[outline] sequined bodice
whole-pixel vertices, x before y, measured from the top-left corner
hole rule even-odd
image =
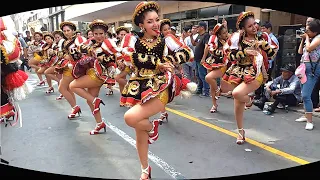
[[[71,55],[71,56],[73,60],[77,60],[81,59],[82,55],[82,52],[81,54],[80,50],[75,43],[75,38],[71,39],[73,40],[66,40],[64,43],[63,47],[65,54]]]
[[[132,55],[132,62],[135,67],[139,69],[155,70],[157,66],[157,62],[162,62],[165,45],[165,44],[164,40],[159,38],[154,46],[150,47],[147,46],[144,42],[139,39],[137,41],[135,45],[135,51]]]

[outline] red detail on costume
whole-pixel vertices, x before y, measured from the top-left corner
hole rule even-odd
[[[129,34],[125,35],[124,39],[123,42],[124,40],[123,47],[123,48],[128,47],[130,42],[130,40],[133,35]]]
[[[22,70],[18,70],[18,71],[8,74],[5,78],[5,86],[7,91],[10,91],[16,88],[18,88],[22,86],[23,86],[23,85],[26,81],[28,79],[28,75],[23,71]]]
[[[104,42],[105,44],[112,53],[114,54],[118,52],[112,45],[109,39],[105,39]],[[108,53],[109,55],[109,52]]]
[[[97,58],[94,62],[94,66],[96,73],[98,73],[100,76],[103,72],[102,68],[98,59]]]
[[[179,95],[181,91],[182,83],[181,79],[176,75],[174,73],[173,77],[174,75],[175,87],[175,96],[178,96]]]
[[[63,59],[61,64],[60,68],[64,68],[68,66],[69,60]]]
[[[217,48],[217,44],[215,44],[215,41],[217,37],[216,35],[212,35],[211,40],[209,43],[209,45],[211,45],[213,49],[216,49]],[[211,51],[211,53],[212,53],[212,52]]]
[[[47,68],[48,67],[51,67],[56,60],[57,56],[54,56],[49,59],[48,63],[46,63]]]
[[[142,103],[139,101],[141,100],[135,99],[132,97],[125,97],[121,96],[120,101],[120,105],[126,105],[133,106],[137,104],[138,104]]]
[[[115,85],[115,81],[116,83],[115,79],[109,78],[107,78],[106,83],[107,84],[111,85]]]
[[[133,36],[134,35],[128,34],[126,34],[123,40],[124,43],[123,44],[122,48],[127,48],[127,51],[130,52],[134,52],[134,48],[130,47],[129,46],[130,41]],[[132,62],[131,61],[130,55],[129,55],[122,53],[122,59],[128,62]]]
[[[2,42],[5,38],[6,37],[2,34],[4,33],[0,33],[0,44],[2,44]]]
[[[124,58],[122,59],[128,62],[131,62],[131,57],[127,55],[121,56]]]
[[[47,45],[47,43],[45,43],[41,45],[41,49],[44,49]]]
[[[245,75],[243,78],[245,83],[249,83],[256,79],[256,77],[255,76]]]
[[[224,79],[228,77],[226,76],[225,75],[223,79],[228,81],[233,82],[236,84],[240,84],[242,80],[240,80],[242,79],[233,75],[230,75],[228,79]]]
[[[265,41],[269,42],[269,38],[268,34],[264,33],[262,33],[261,36]]]
[[[20,43],[16,38],[16,46],[15,46],[13,51],[10,55],[9,53],[8,56],[9,62],[13,60],[15,60],[19,59],[20,55]]]
[[[2,17],[0,17],[0,31],[6,30],[5,24],[4,23]]]
[[[94,38],[93,37],[89,39],[85,42],[83,43],[87,45],[94,39]]]
[[[151,88],[149,88],[141,93],[141,100],[136,99],[132,97],[125,97],[121,96],[120,103],[120,105],[128,105],[132,106],[137,104],[141,104],[143,102],[151,96],[151,97],[155,97],[157,96],[163,91],[167,88],[168,88],[170,82],[169,82],[162,84],[159,89],[160,90],[155,91]],[[166,78],[164,79],[169,79],[169,75],[167,74],[165,74]]]
[[[123,56],[121,55],[116,57],[116,61],[119,61],[123,59]]]
[[[261,54],[263,57],[264,65],[264,69],[265,67],[266,71],[268,71],[269,65],[268,57],[266,52],[262,50],[261,49]]]
[[[80,36],[81,37],[78,36],[77,38],[79,42],[80,45],[83,41],[83,38]]]
[[[233,34],[227,39],[226,43],[227,41],[228,46],[231,46],[232,45],[231,38],[235,35]]]
[[[137,9],[145,4],[145,2],[141,2],[136,6],[136,10]]]
[[[1,115],[1,117],[9,115],[14,109],[13,105],[10,103],[8,103],[2,106],[1,107],[0,111]]]
[[[179,76],[175,75],[174,74],[175,86],[175,96],[181,95],[180,94],[180,92],[186,90],[187,90],[187,84],[191,82],[190,80],[186,78],[182,78],[182,80]]]
[[[117,67],[116,64],[117,63],[111,62],[110,61],[107,65],[107,67],[111,67],[112,66],[116,68]]]
[[[182,78],[181,82],[182,80],[182,84],[181,91],[187,90],[187,84],[191,82],[190,80],[186,78]]]
[[[173,39],[175,43],[178,44],[179,47],[182,47],[183,45],[184,44],[180,42],[178,38],[177,38],[172,34],[167,34],[166,37],[167,38],[171,37],[172,39],[172,41]]]
[[[141,93],[141,99],[142,101],[148,97],[149,96],[154,96],[154,97],[161,93],[167,86],[167,84],[162,84],[164,85],[161,85],[158,91],[154,91],[152,90],[154,89],[150,88],[146,90]]]
[[[204,62],[202,65],[207,69],[211,70],[212,68],[212,66],[207,63]]]
[[[94,67],[96,74],[99,78],[105,82],[105,84],[109,84],[113,85],[115,84],[115,80],[105,75],[103,75],[103,70],[99,61],[100,60],[95,60],[94,63]],[[116,68],[116,64],[112,62],[111,62],[107,64],[106,68],[110,67],[112,66]]]
[[[134,48],[130,48],[129,46],[128,51],[130,52],[134,52]]]

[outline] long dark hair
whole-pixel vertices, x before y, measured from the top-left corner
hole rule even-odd
[[[317,35],[320,34],[320,20],[316,19],[312,21],[308,24],[310,31],[311,31],[315,33],[317,33]]]
[[[138,16],[138,23],[144,24],[143,23],[143,22],[145,18],[145,14],[149,12],[156,12],[158,14],[159,13],[157,9],[151,8],[146,10],[144,11],[146,12],[144,12]],[[139,31],[140,32],[136,32],[136,33],[139,37],[143,37],[144,33]]]

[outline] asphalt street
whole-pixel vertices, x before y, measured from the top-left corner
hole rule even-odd
[[[264,115],[258,108],[253,107],[245,112],[244,126],[246,131],[247,143],[240,145],[236,145],[236,124],[233,113],[233,101],[222,96],[218,101],[219,105],[217,113],[212,114],[208,111],[211,107],[211,99],[194,96],[189,99],[176,98],[167,108],[169,115],[169,122],[160,126],[160,135],[158,141],[150,146],[149,159],[152,170],[153,178],[159,179],[200,178],[220,177],[240,175],[270,171],[292,167],[317,161],[320,159],[320,131],[318,127],[320,123],[319,118],[314,118],[315,128],[312,132],[304,129],[305,123],[298,123],[293,121],[302,114],[278,110],[272,116]],[[107,105],[101,107],[101,112],[108,125],[107,132],[92,136],[88,134],[95,126],[95,122],[86,101],[77,96],[77,103],[82,109],[82,116],[75,120],[68,120],[67,116],[71,109],[66,100],[54,100],[59,94],[55,83],[55,93],[49,95],[45,94],[47,86],[36,87],[28,98],[19,103],[23,114],[23,128],[13,127],[2,128],[2,158],[6,159],[13,166],[41,171],[68,175],[105,178],[128,179],[137,179],[140,175],[141,171],[135,147],[135,135],[134,130],[126,125],[123,119],[123,115],[127,108],[119,106],[119,91],[115,89],[113,96],[105,96],[106,90],[102,87],[100,96]],[[30,73],[28,83],[34,86],[38,82],[35,74]]]

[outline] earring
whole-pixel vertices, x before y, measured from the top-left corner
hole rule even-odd
[[[143,27],[140,29],[144,32],[145,32],[145,28]]]

